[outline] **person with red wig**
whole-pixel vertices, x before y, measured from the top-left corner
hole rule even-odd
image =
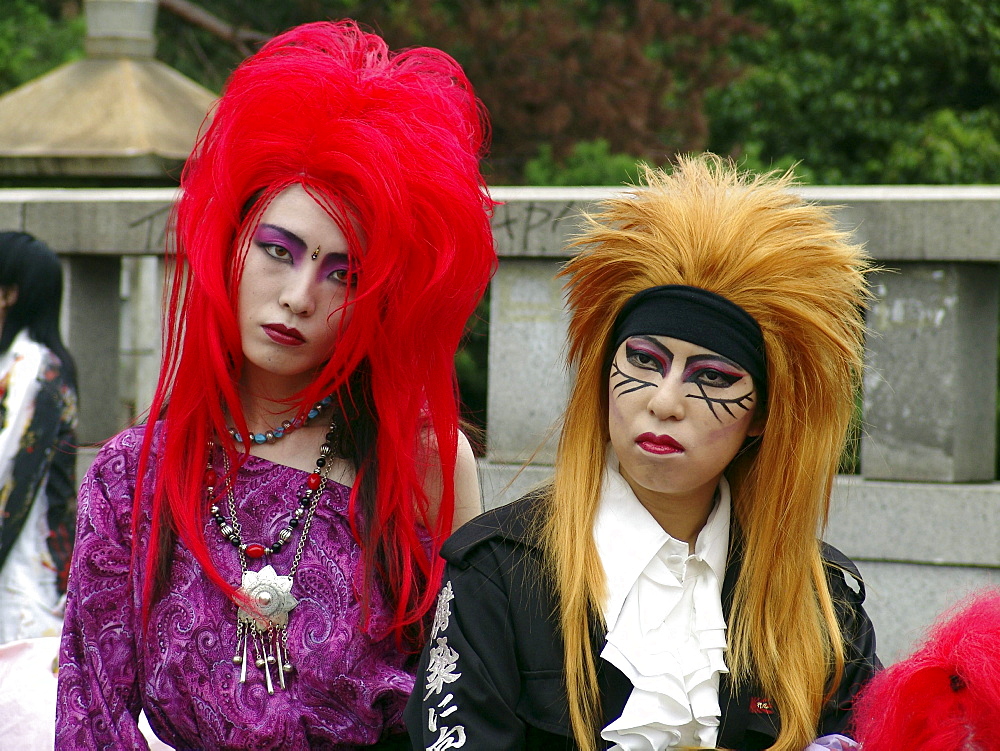
[[[864,751],[1000,751],[1000,588],[979,591],[965,602],[941,617],[924,642],[914,653],[875,676],[856,701],[855,715],[856,735]]]
[[[473,455],[459,425],[453,353],[497,263],[489,221],[492,206],[478,165],[489,135],[484,111],[459,65],[444,52],[423,47],[392,53],[381,38],[345,21],[304,24],[271,40],[233,72],[183,172],[168,251],[175,264],[167,304],[164,362],[147,425],[127,429],[103,446],[82,485],[60,660],[56,726],[56,748],[146,748],[135,720],[142,709],[159,738],[176,748],[389,748],[404,744],[401,711],[414,683],[415,658],[443,564],[435,554],[443,537],[481,508]]]

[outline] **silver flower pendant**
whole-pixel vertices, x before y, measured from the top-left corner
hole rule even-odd
[[[257,572],[245,571],[242,578],[242,585],[238,591],[241,602],[246,602],[247,606],[239,606],[237,624],[237,652],[233,659],[234,663],[241,666],[240,683],[246,682],[248,649],[253,649],[255,666],[263,671],[268,693],[273,694],[272,667],[276,668],[280,687],[285,688],[285,674],[293,670],[286,651],[288,615],[298,603],[290,593],[294,577],[277,575],[270,564]]]
[[[278,576],[271,565],[267,565],[258,572],[244,571],[242,578],[242,585],[238,591],[239,595],[245,597],[254,609],[253,612],[241,606],[238,612],[238,619],[243,622],[252,622],[259,631],[266,631],[270,628],[287,626],[289,612],[297,605],[297,601],[290,593],[293,580],[291,576]]]

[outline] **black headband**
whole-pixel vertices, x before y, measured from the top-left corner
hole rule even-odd
[[[662,285],[643,290],[629,299],[616,318],[612,332],[611,358],[624,340],[633,335],[656,335],[672,337],[709,349],[734,361],[750,374],[762,398],[767,389],[767,374],[763,336],[759,325],[745,310],[722,296],[701,288],[683,285]]]

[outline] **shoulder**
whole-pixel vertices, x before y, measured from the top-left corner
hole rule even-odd
[[[820,552],[826,569],[828,582],[831,589],[831,594],[835,600],[851,602],[859,606],[865,601],[865,587],[863,578],[855,563],[841,551],[833,546],[821,541],[820,546]]]
[[[39,354],[39,366],[38,375],[40,380],[44,383],[50,383],[56,385],[61,385],[66,384],[66,370],[62,361],[52,350],[45,346],[32,340],[32,344],[38,348]]]
[[[132,534],[133,502],[139,456],[145,429],[142,425],[128,429],[114,436],[101,447],[82,480],[77,496],[77,545],[84,549],[89,545],[102,545],[104,541],[112,540],[120,542],[129,540]]]
[[[74,385],[69,378],[62,361],[57,355],[47,348],[42,347],[43,354],[38,376],[42,392],[51,394],[64,407],[71,406],[75,409],[77,401],[77,396]]]
[[[87,473],[87,479],[117,475],[134,475],[147,427],[143,425],[138,425],[124,430],[109,439],[99,450]]]
[[[499,549],[508,550],[521,547],[525,553],[538,550],[536,530],[543,517],[546,496],[544,490],[530,493],[515,501],[485,512],[462,526],[445,542],[441,554],[448,563],[465,569],[478,558],[489,555]]]
[[[53,380],[58,378],[62,378],[64,370],[63,362],[54,352],[44,345],[38,344],[41,354],[41,361],[43,377],[46,380]]]

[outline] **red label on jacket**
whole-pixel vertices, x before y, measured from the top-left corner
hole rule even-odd
[[[774,714],[775,710],[773,704],[770,699],[756,697],[752,697],[750,701],[750,712],[754,714]]]

